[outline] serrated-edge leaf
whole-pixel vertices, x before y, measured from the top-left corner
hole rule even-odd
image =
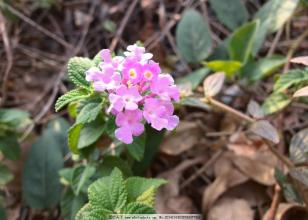
[[[70,80],[77,86],[87,89],[89,89],[90,84],[89,83],[85,78],[85,72],[95,65],[93,61],[91,59],[82,57],[74,57],[70,59],[68,63],[68,75]]]
[[[123,209],[122,213],[125,214],[155,214],[155,210],[151,207],[141,203],[135,202],[131,203],[130,203]]]
[[[88,97],[89,95],[87,91],[82,89],[75,89],[70,91],[58,98],[56,102],[55,107],[56,112],[58,111],[66,105],[70,103],[71,102],[75,101]]]
[[[138,203],[141,203],[149,206],[152,207],[154,206],[154,202],[155,198],[156,190],[152,185],[151,187],[139,196],[136,200]]]

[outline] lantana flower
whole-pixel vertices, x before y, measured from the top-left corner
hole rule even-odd
[[[153,55],[150,53],[146,53],[145,48],[135,44],[127,47],[127,51],[124,52],[124,56],[116,56],[112,57],[109,50],[105,49],[100,52],[101,58],[101,62],[98,67],[91,67],[86,73],[86,80],[92,82],[94,90],[98,92],[106,93],[109,101],[109,106],[107,110],[107,114],[113,114],[116,118],[116,124],[115,137],[119,140],[126,144],[131,144],[134,137],[141,135],[144,131],[144,124],[148,122],[154,129],[159,130],[165,129],[172,130],[179,124],[179,118],[174,113],[173,101],[179,101],[180,94],[171,75],[161,73],[160,65],[152,60]]]

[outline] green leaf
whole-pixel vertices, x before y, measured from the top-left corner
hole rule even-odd
[[[276,112],[286,107],[291,101],[291,99],[286,95],[282,93],[274,93],[267,97],[266,99],[262,106],[262,108],[265,114],[271,114]]]
[[[151,207],[155,206],[154,205],[155,195],[156,191],[154,187],[150,187],[150,188],[141,194],[141,195],[135,200],[139,203],[150,206]]]
[[[125,206],[127,199],[127,193],[121,171],[116,167],[112,172],[110,176],[102,178],[96,181],[90,186],[88,190],[89,202],[92,207],[98,207],[109,210],[114,212],[118,212]]]
[[[84,194],[79,194],[77,197],[71,190],[67,190],[63,195],[61,199],[61,215],[67,220],[75,220],[75,217],[77,213],[84,205],[87,201],[87,196]]]
[[[126,186],[128,194],[128,202],[132,202],[136,201],[138,197],[151,188],[154,188],[155,190],[161,185],[166,183],[166,181],[162,179],[150,179],[139,177],[131,177],[126,180]]]
[[[81,129],[82,129],[83,125],[81,124],[75,124],[69,129],[68,134],[68,145],[72,153],[77,154],[79,153],[78,146],[78,141]]]
[[[80,149],[87,147],[96,142],[99,138],[104,132],[105,125],[104,122],[102,118],[97,118],[96,120],[84,125],[81,129],[80,132],[77,148]]]
[[[281,75],[274,85],[274,90],[277,94],[277,92],[282,92],[289,88],[290,87],[307,81],[308,83],[308,69],[303,70],[297,69],[293,69],[295,70],[291,70],[285,74]]]
[[[176,37],[177,47],[181,56],[189,62],[195,63],[205,59],[210,53],[212,45],[212,42],[208,25],[204,20],[204,18],[195,10],[190,9],[185,11],[182,18],[177,26],[176,31]]]
[[[26,112],[18,109],[10,108],[12,109],[0,109],[0,123],[3,123],[8,125],[16,129],[22,128],[30,122],[29,115],[30,114]]]
[[[202,82],[205,77],[205,76],[209,74],[210,70],[206,68],[200,68],[202,69],[198,69],[189,74],[188,75],[178,79],[176,82],[179,85],[184,85],[188,84],[192,90],[196,89],[198,85]]]
[[[102,102],[90,102],[85,105],[79,113],[77,117],[76,122],[77,124],[82,123],[89,123],[95,120],[99,114],[102,110]]]
[[[103,158],[103,162],[99,165],[98,170],[101,176],[109,176],[115,167],[121,170],[121,171],[125,177],[128,177],[132,175],[132,172],[129,166],[126,161],[123,160],[117,156],[108,156],[108,155]]]
[[[221,71],[225,73],[228,77],[232,77],[235,73],[239,71],[242,66],[241,62],[237,61],[231,61],[233,60],[227,61],[229,60],[213,60],[215,61],[206,62],[205,65],[210,69],[216,72],[221,72]]]
[[[208,110],[211,108],[208,105],[201,101],[200,100],[200,99],[192,97],[188,97],[184,99],[182,99],[180,104],[186,106],[194,107],[199,108],[204,110]]]
[[[60,181],[63,185],[72,185],[73,177],[73,176],[75,169],[79,169],[83,170],[83,166],[76,166],[78,167],[68,168],[64,168],[59,171]]]
[[[74,57],[70,59],[68,63],[68,74],[69,78],[75,85],[83,88],[88,89],[90,86],[89,82],[86,81],[85,76],[85,72],[95,65],[93,61],[92,60],[88,58],[78,57]]]
[[[13,175],[6,165],[5,165],[1,163],[0,164],[0,188],[2,188],[8,183],[12,180],[13,180],[14,176]]]
[[[88,216],[90,215],[91,207],[89,203],[86,204],[77,212],[75,220],[89,220]]]
[[[63,154],[62,149],[58,146],[61,145],[56,137],[53,132],[47,131],[49,132],[43,132],[43,134],[32,146],[30,150],[27,158],[25,164],[22,177],[22,188],[24,201],[32,208],[37,209],[42,209],[51,208],[58,204],[60,200],[61,194],[61,185],[60,185],[58,172],[63,166]]]
[[[156,213],[154,209],[153,208],[143,204],[135,202],[131,203],[130,203],[123,209],[122,213],[125,214],[154,214]]]
[[[154,158],[158,152],[159,151],[159,147],[162,142],[165,132],[163,131],[158,131],[154,129],[149,125],[145,125],[146,140],[145,147],[145,152],[142,160],[138,162],[137,161],[134,163],[133,170],[135,174],[140,174],[144,171],[151,165]]]
[[[220,21],[230,29],[233,30],[244,23],[248,20],[248,12],[245,6],[242,2],[241,0],[231,0],[227,1],[223,0],[210,0],[209,2],[211,7],[214,11]]]
[[[253,82],[258,81],[270,75],[282,66],[286,61],[285,57],[281,56],[271,56],[273,57],[265,58],[261,59],[256,62],[247,63],[243,69],[243,76],[247,78],[248,78],[249,81]]]
[[[145,148],[145,144],[146,136],[144,132],[143,134],[137,137],[135,137],[132,144],[124,145],[127,147],[128,151],[132,157],[138,161],[141,161],[144,155]]]
[[[270,0],[265,3],[256,14],[255,18],[260,20],[260,25],[258,30],[258,34],[254,45],[254,55],[258,52],[262,45],[265,39],[267,34],[275,32],[280,29],[291,16],[296,8],[299,2],[299,0]]]
[[[75,89],[68,92],[57,99],[55,106],[55,110],[58,111],[66,105],[72,102],[82,99],[87,98],[89,95],[87,91],[83,89]]]
[[[303,163],[308,162],[308,128],[307,128],[305,129],[304,129],[299,132],[292,137],[289,150],[290,152],[290,157],[293,162],[297,164],[299,163]]]
[[[96,170],[96,169],[94,166],[88,165],[82,170],[81,174],[80,172],[74,172],[77,170],[74,170],[72,183],[72,187],[74,191],[75,195],[79,195],[82,190],[83,192],[85,188],[85,193],[87,188],[90,184],[90,179],[94,174]]]
[[[16,135],[12,134],[2,137],[0,135],[0,150],[5,157],[6,159],[15,160],[19,159],[20,157],[20,152],[21,154],[19,143],[18,143]]]
[[[67,142],[68,135],[67,133],[70,127],[70,125],[68,122],[68,121],[61,117],[59,117],[52,120],[48,123],[46,129],[43,131],[46,133],[52,133],[52,134],[57,142],[58,144],[57,146],[62,152],[63,157],[67,155],[69,152],[69,150]]]
[[[252,53],[252,49],[256,33],[259,23],[258,21],[254,21],[247,23],[235,30],[235,32],[231,35],[228,47],[228,49],[230,56],[231,60],[239,61],[245,64]]]
[[[289,202],[292,202],[303,203],[302,199],[300,195],[297,191],[289,181],[287,176],[280,170],[279,169],[275,169],[275,177],[281,188],[282,188],[285,199]]]

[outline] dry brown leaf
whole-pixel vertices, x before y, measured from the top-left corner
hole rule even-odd
[[[194,206],[192,201],[189,197],[185,196],[175,196],[177,197],[173,197],[167,200],[166,205],[170,210],[170,214],[191,214],[196,213],[196,209]]]
[[[275,182],[274,174],[275,170],[274,167],[263,163],[260,163],[260,161],[251,159],[249,158],[238,156],[234,156],[233,158],[233,162],[238,169],[240,170],[250,178],[258,182],[258,183],[270,186],[274,184]]]
[[[266,139],[271,141],[276,144],[279,143],[279,135],[277,131],[268,121],[264,120],[260,120],[252,124],[250,131],[257,135],[258,135]]]
[[[160,148],[161,152],[165,153],[166,154],[175,156],[180,154],[192,148],[195,144],[199,142],[201,131],[197,123],[193,122],[188,122],[184,121],[179,123],[179,125],[175,134],[171,134],[166,137],[162,144]]]
[[[297,205],[293,204],[285,203],[280,203],[278,207],[276,215],[274,220],[307,220],[308,218],[308,213],[306,209],[302,206]],[[265,220],[269,219],[268,218],[269,212],[269,209],[265,214],[262,219]]]
[[[205,213],[207,213],[218,198],[225,192],[230,188],[240,184],[246,182],[249,178],[239,171],[233,166],[229,166],[229,171],[224,170],[223,175],[217,177],[213,183],[206,188],[203,194],[203,202],[202,206],[204,214]]]
[[[212,207],[207,216],[208,218],[206,219],[211,220],[253,220],[254,218],[254,212],[246,200],[233,198],[234,199],[227,198],[226,199],[222,199],[218,201],[216,205]]]
[[[223,85],[225,78],[225,74],[222,72],[218,72],[209,76],[205,79],[203,84],[204,92],[205,96],[208,97],[212,97],[219,93]]]
[[[294,93],[293,97],[301,97],[308,96],[308,86],[304,87],[298,90]]]
[[[308,56],[299,56],[301,57],[296,57],[291,59],[290,62],[294,63],[301,64],[308,66]]]
[[[242,156],[250,157],[251,158],[255,156],[260,147],[260,144],[248,138],[244,132],[237,132],[230,136],[230,138],[227,147],[237,155]]]

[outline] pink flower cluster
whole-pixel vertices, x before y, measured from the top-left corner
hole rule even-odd
[[[162,74],[158,63],[154,62],[151,53],[146,53],[144,48],[135,44],[127,47],[127,51],[124,52],[124,56],[116,56],[112,57],[110,51],[107,49],[102,50],[100,53],[102,60],[99,66],[90,68],[86,73],[86,80],[92,82],[95,91],[108,93],[110,105],[106,112],[115,115],[117,128],[115,131],[116,138],[125,143],[129,144],[133,142],[133,136],[140,136],[144,131],[144,122],[149,123],[155,130],[161,130],[165,128],[168,130],[173,130],[179,122],[179,118],[175,115],[173,115],[174,109],[172,101],[179,101],[179,91],[174,83],[172,76],[168,74]]]

